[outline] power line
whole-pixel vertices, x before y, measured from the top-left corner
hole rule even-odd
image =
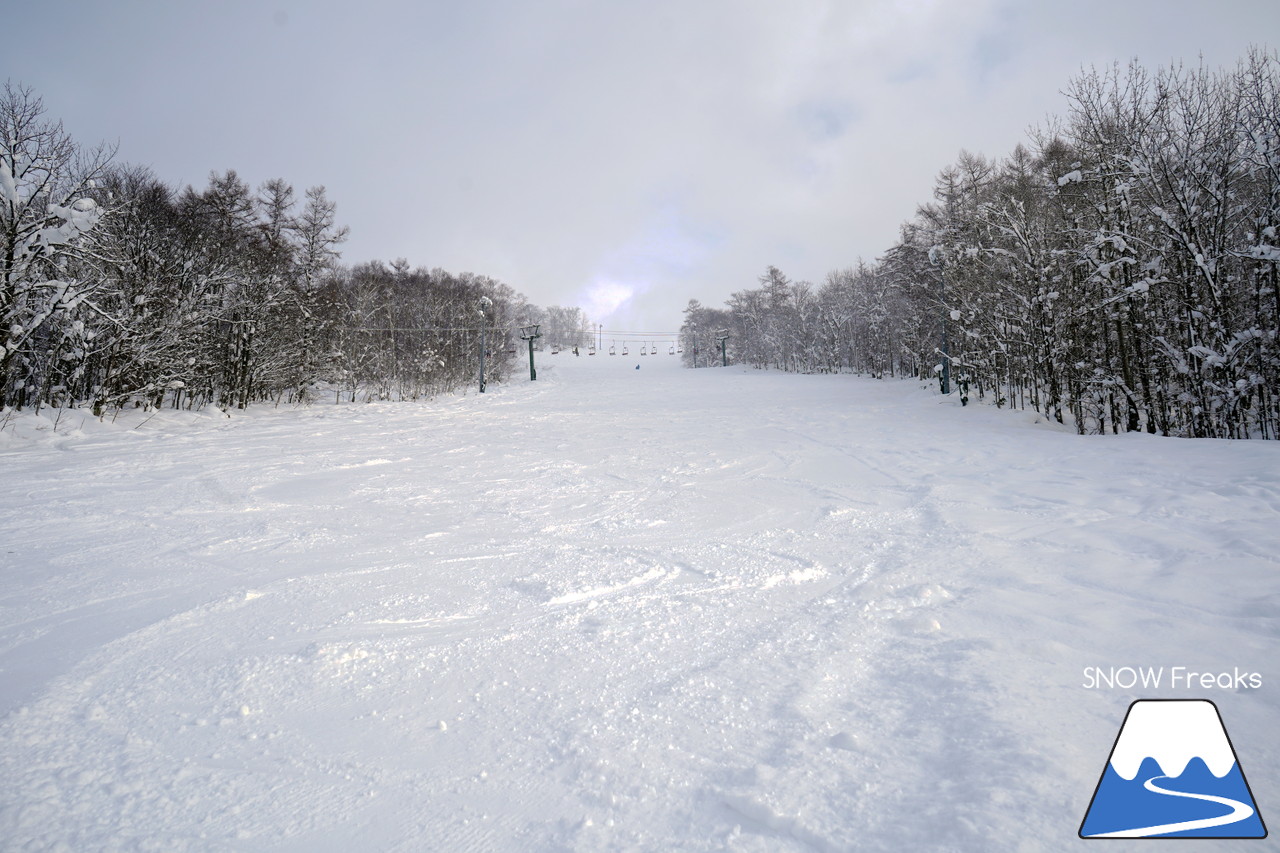
[[[346,327],[350,330],[366,332],[390,332],[394,333],[403,332],[417,333],[422,332],[472,332],[479,331],[481,327],[381,327],[357,326],[355,327]],[[514,333],[513,327],[486,326],[485,329]]]
[[[640,337],[655,337],[668,339],[679,336],[679,332],[668,332],[664,333],[642,332],[617,330],[601,329],[600,333],[606,335]]]

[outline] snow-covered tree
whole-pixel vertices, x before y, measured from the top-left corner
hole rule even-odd
[[[1067,86],[1067,116],[1051,120],[1002,161],[965,153],[939,174],[934,195],[902,229],[901,238],[875,265],[833,271],[816,294],[770,267],[756,288],[733,293],[727,302],[734,353],[745,364],[793,370],[847,369],[874,374],[950,375],[946,390],[1037,410],[1064,423],[1069,415],[1082,433],[1142,430],[1169,435],[1279,438],[1280,430],[1280,62],[1275,54],[1254,49],[1233,71],[1174,67],[1151,74],[1137,64],[1085,71]],[[711,309],[692,303],[685,316],[705,317]]]
[[[56,380],[58,360],[64,356],[74,357],[87,342],[74,316],[80,308],[94,310],[93,299],[98,283],[92,276],[81,276],[75,262],[89,254],[91,234],[101,218],[101,207],[92,192],[113,152],[102,147],[86,152],[77,147],[59,123],[46,118],[42,101],[29,90],[6,83],[0,98],[0,407],[39,400]]]

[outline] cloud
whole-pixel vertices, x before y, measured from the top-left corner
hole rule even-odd
[[[776,264],[791,278],[820,282],[827,271],[884,253],[918,203],[929,200],[934,176],[964,148],[999,158],[1024,139],[1027,127],[1066,109],[1059,92],[1083,64],[1140,58],[1153,67],[1177,58],[1229,64],[1263,33],[1280,30],[1280,6],[1273,0],[1222,0],[1217,5],[1174,0],[1083,0],[1071,6],[990,0],[807,0],[778,4],[723,0],[584,3],[574,0],[478,0],[461,4],[387,0],[359,7],[336,0],[278,0],[274,4],[221,3],[215,14],[199,4],[122,3],[66,18],[56,4],[22,3],[14,31],[57,32],[66,62],[48,63],[40,39],[19,40],[0,56],[6,75],[33,85],[73,135],[85,142],[120,138],[122,160],[152,165],[163,180],[201,182],[211,169],[235,168],[251,184],[280,175],[299,188],[324,183],[352,234],[343,251],[347,262],[405,257],[412,263],[494,275],[543,305],[591,300],[583,306],[647,328],[670,329],[691,296],[714,306]]]
[[[598,280],[586,287],[579,295],[577,302],[586,313],[589,319],[598,322],[604,322],[613,318],[615,314],[628,305],[637,293],[636,287],[622,282],[609,280]]]

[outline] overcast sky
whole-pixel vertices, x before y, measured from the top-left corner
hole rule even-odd
[[[1232,66],[1251,44],[1279,47],[1280,3],[1276,0],[1112,0],[1063,3],[944,0],[812,2],[502,0],[319,2],[68,2],[6,3],[0,77],[32,87],[79,143],[119,142],[119,160],[149,166],[166,182],[203,187],[211,170],[234,169],[252,185],[281,176],[299,191],[323,183],[350,232],[343,261],[393,260],[494,275],[541,304],[579,304],[608,327],[663,332],[677,328],[689,297],[715,306],[775,264],[791,278],[820,282],[829,270],[880,256],[961,149],[1002,157],[1049,115],[1066,113],[1061,91],[1081,67],[1137,59],[1152,69],[1177,61]]]

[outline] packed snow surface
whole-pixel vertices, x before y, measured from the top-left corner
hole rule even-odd
[[[571,851],[1059,850],[1070,847],[1132,699],[1201,697],[1216,702],[1264,819],[1280,814],[1280,618],[1280,443],[1081,436],[1029,414],[959,403],[917,383],[723,369],[678,370],[676,358],[540,355],[539,377],[432,401],[198,414],[129,412],[101,423],[84,412],[22,414],[0,433],[0,843],[6,850]],[[1159,688],[1127,681],[1124,668],[1163,667]],[[1214,677],[1169,683],[1171,666]],[[1120,674],[1101,685],[1085,668]],[[1256,673],[1260,686],[1219,676]]]

